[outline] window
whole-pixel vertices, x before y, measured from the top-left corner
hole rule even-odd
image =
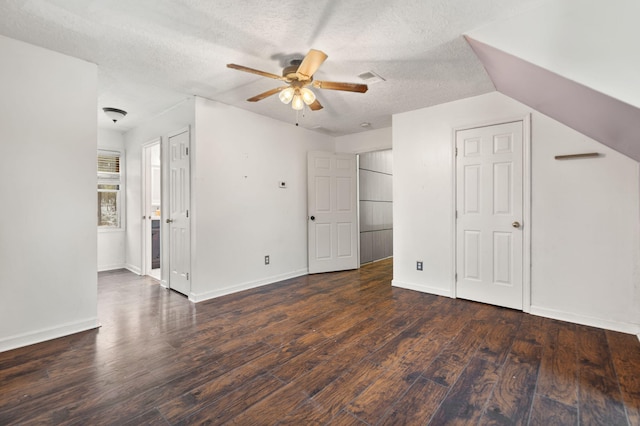
[[[121,153],[114,151],[105,151],[99,150],[97,156],[97,203],[98,227],[105,228],[120,228],[121,202]]]

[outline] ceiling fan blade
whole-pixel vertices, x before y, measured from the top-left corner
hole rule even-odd
[[[285,89],[290,86],[282,86],[265,92],[250,98],[246,101],[252,102],[256,102],[266,98],[280,92],[281,91]]]
[[[319,81],[316,80],[312,83],[314,87],[322,89],[335,90],[354,92],[364,93],[368,90],[368,86],[366,84],[348,83],[339,82]]]
[[[240,65],[234,64],[227,64],[227,67],[230,68],[250,73],[255,74],[266,77],[283,81],[286,80],[284,77],[274,74],[258,70]]]
[[[313,102],[314,103],[309,104],[309,108],[313,111],[316,111],[322,109],[323,107],[317,99]]]
[[[299,66],[296,72],[298,79],[303,81],[310,80],[313,75],[322,64],[326,60],[328,56],[323,52],[315,49],[311,49],[302,61]]]

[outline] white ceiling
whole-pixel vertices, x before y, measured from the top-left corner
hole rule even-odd
[[[0,4],[0,34],[96,63],[99,69],[98,122],[100,127],[126,131],[193,95],[204,97],[293,124],[297,113],[273,96],[257,103],[246,102],[247,98],[280,85],[278,81],[225,68],[227,63],[235,63],[277,74],[293,58],[302,58],[311,47],[325,52],[330,56],[315,75],[316,79],[362,83],[358,75],[372,70],[387,80],[370,85],[366,94],[315,90],[324,109],[300,116],[300,126],[336,136],[390,126],[392,114],[438,104],[493,91],[494,86],[462,34],[538,6],[545,0],[278,0],[215,0],[3,0]],[[103,107],[116,107],[130,112],[126,118],[114,125],[99,111]],[[363,122],[372,123],[368,129],[360,127]]]

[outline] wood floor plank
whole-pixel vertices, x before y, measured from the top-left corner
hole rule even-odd
[[[577,408],[571,406],[567,406],[559,402],[547,398],[543,396],[537,396],[534,401],[531,415],[529,423],[530,426],[567,426],[578,425],[578,417]]]
[[[499,368],[495,364],[479,358],[473,358],[464,370],[429,423],[434,425],[447,424],[477,424],[482,415],[484,407],[491,394],[493,388],[499,377],[498,372]]]
[[[379,366],[369,362],[363,361],[348,371],[348,372],[332,382],[321,391],[313,396],[313,400],[319,404],[323,409],[327,411],[333,416],[337,415],[347,404],[371,385],[380,375],[384,374],[386,370]]]
[[[615,425],[624,425],[628,424],[624,406],[617,381],[609,377],[599,375],[597,371],[581,367],[580,372],[579,401],[580,399],[579,412],[580,424]]]
[[[146,426],[144,425],[153,426],[170,426],[170,423],[166,421],[158,411],[157,409],[152,409],[147,412],[128,421],[122,424],[125,426]]]
[[[578,376],[577,353],[575,329],[572,325],[560,324],[551,328],[547,346],[545,347],[541,364],[540,373],[538,381],[537,392],[542,395],[568,406],[577,407]]]
[[[342,411],[332,419],[327,425],[338,426],[365,426],[368,424],[363,421],[357,418],[350,413],[346,411]]]
[[[637,337],[633,335],[620,333],[611,331],[607,331],[606,333],[613,360],[614,366],[626,408],[629,423],[633,425],[640,425],[640,343]]]
[[[389,409],[379,423],[381,425],[398,425],[421,424],[427,424],[429,420],[437,410],[444,399],[449,389],[421,376],[413,384],[406,393],[399,398],[393,407]]]
[[[292,412],[277,423],[280,426],[288,425],[295,426],[303,425],[308,426],[319,426],[327,424],[328,422],[332,420],[332,416],[317,403],[311,399],[307,399]]]
[[[542,347],[530,343],[526,341],[516,341],[508,356],[505,364],[500,372],[500,376],[485,412],[480,422],[482,424],[498,424],[527,425],[536,387],[542,352]]]
[[[516,333],[519,327],[519,322],[513,322],[505,323],[497,322],[493,322],[484,340],[478,348],[477,356],[487,360],[496,364],[503,364],[506,358],[516,337]]]
[[[470,321],[446,347],[442,351],[425,372],[424,376],[429,379],[444,386],[450,386],[455,383],[461,373],[482,342],[488,330],[487,323],[480,321]]]
[[[227,393],[222,397],[204,406],[198,411],[192,414],[188,415],[173,423],[176,426],[200,424],[222,424],[229,421],[238,416],[250,407],[282,388],[283,384],[280,380],[268,374],[264,374],[251,381],[246,383],[242,386]]]
[[[274,424],[279,420],[291,413],[301,404],[307,400],[307,395],[296,387],[295,384],[289,384],[279,389],[252,405],[230,420],[228,424],[242,425],[267,424]]]
[[[311,398],[323,389],[353,368],[352,364],[353,360],[362,359],[368,352],[366,348],[354,344],[336,355],[329,360],[317,366],[304,375],[295,379],[298,387],[307,393]]]
[[[409,388],[417,379],[405,369],[398,370],[394,369],[386,371],[372,382],[369,387],[361,393],[344,408],[349,412],[369,424],[375,424],[383,417],[389,407],[393,405]]]
[[[576,331],[578,354],[578,361],[580,365],[580,370],[588,369],[598,375],[610,378],[615,378],[615,372],[612,359],[610,355],[606,334],[604,330],[585,326],[576,326]]]

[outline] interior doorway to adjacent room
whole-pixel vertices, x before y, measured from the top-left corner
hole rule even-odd
[[[143,275],[148,275],[160,281],[162,275],[161,254],[161,222],[161,196],[162,192],[161,181],[162,172],[161,167],[161,140],[157,139],[143,146],[142,153],[142,184],[143,224],[142,229]]]
[[[359,154],[359,192],[360,230],[360,264],[373,262],[393,256],[393,204],[392,183],[393,179],[392,164],[392,149]]]

